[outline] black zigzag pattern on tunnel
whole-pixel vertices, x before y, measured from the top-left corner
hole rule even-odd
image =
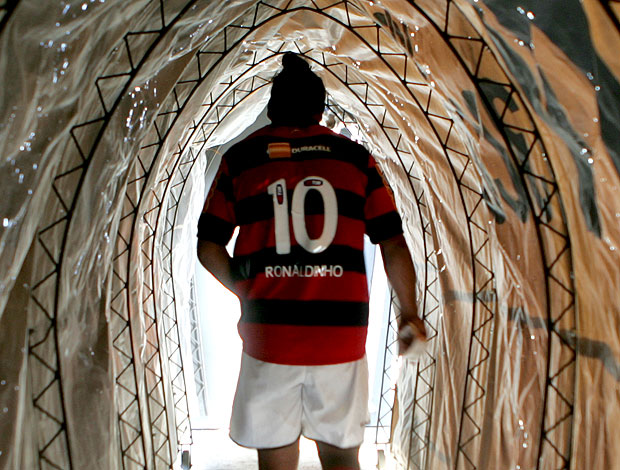
[[[447,43],[451,44],[478,89],[479,94],[503,135],[510,165],[515,171],[514,185],[523,187],[522,194],[528,198],[537,229],[541,256],[544,261],[548,299],[547,314],[549,322],[548,376],[546,386],[543,426],[540,435],[538,466],[543,462],[554,462],[554,468],[570,469],[573,407],[576,366],[576,352],[574,346],[567,343],[560,332],[566,329],[575,332],[576,326],[574,303],[575,290],[572,279],[559,273],[572,271],[572,262],[566,217],[550,158],[530,113],[520,97],[519,91],[502,69],[490,47],[474,29],[454,2],[448,2],[445,17],[445,27],[441,31]],[[458,449],[470,468],[479,468],[468,455],[468,446],[480,435],[481,423],[470,412],[482,399],[482,376],[475,371],[488,357],[488,348],[483,348],[484,353],[480,359],[471,363],[467,378],[474,386],[465,399],[461,436]],[[475,330],[473,337],[477,343],[481,338]],[[466,48],[477,54],[464,54]],[[474,431],[467,431],[468,421]],[[564,410],[556,414],[551,410]],[[523,122],[530,124],[524,128]]]

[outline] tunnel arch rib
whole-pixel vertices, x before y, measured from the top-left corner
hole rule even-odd
[[[44,314],[46,333],[41,341],[30,341],[29,354],[33,374],[44,376],[40,366],[53,372],[53,378],[47,383],[33,389],[33,402],[36,410],[58,422],[58,430],[45,428],[51,431],[48,435],[40,432],[39,449],[39,460],[57,468],[75,468],[64,410],[61,416],[49,404],[59,403],[65,410],[58,353],[56,367],[41,360],[37,349],[47,350],[54,345],[58,349],[57,309],[63,258],[65,253],[67,236],[86,173],[108,124],[140,69],[158,44],[175,23],[194,2],[189,2],[174,19],[166,23],[164,3],[160,0],[157,7],[161,29],[128,32],[123,41],[129,60],[125,71],[101,75],[94,84],[102,107],[100,115],[75,126],[70,130],[70,139],[74,145],[71,157],[63,160],[63,167],[54,179],[53,192],[57,209],[47,213],[51,220],[49,224],[40,229],[37,235],[38,248],[44,251],[53,264],[51,271],[41,273],[40,281],[33,283],[31,294],[34,304],[38,306],[39,319],[34,319],[39,324]],[[118,308],[111,304],[112,319],[118,319],[122,323],[114,331],[113,343],[120,366],[115,383],[130,395],[129,403],[121,403],[118,420],[121,439],[121,457],[123,467],[136,464],[143,468],[150,468],[154,463],[157,450],[170,449],[167,429],[158,429],[154,422],[162,415],[155,411],[154,419],[148,420],[155,433],[162,432],[163,442],[152,454],[151,465],[147,463],[149,458],[142,428],[141,392],[137,377],[136,362],[135,335],[132,331],[132,323],[128,310],[129,301],[119,293],[112,297]],[[138,54],[132,54],[131,45],[128,38],[138,36],[149,38]],[[112,278],[126,288],[130,280],[115,270]],[[50,295],[49,288],[50,280],[54,280],[56,288],[55,295]],[[56,306],[47,306],[44,298],[56,298]],[[50,390],[55,390],[59,398],[50,402]],[[156,350],[153,357],[159,357],[158,344],[152,343]],[[162,396],[161,383],[156,380],[158,391]],[[47,400],[41,404],[40,399],[44,394],[48,395]],[[51,242],[56,241],[56,247],[45,241],[49,238]],[[125,418],[132,412],[139,417]],[[168,455],[167,464],[171,465],[172,456]],[[119,338],[125,340],[121,350]],[[155,390],[148,390],[147,395],[152,396]],[[121,250],[120,257],[130,252]],[[31,328],[31,335],[38,329]]]
[[[574,299],[575,289],[571,273],[573,272],[570,240],[564,207],[553,169],[553,158],[548,153],[530,110],[521,96],[519,88],[498,60],[491,46],[466,18],[459,1],[447,0],[445,12],[445,23],[433,22],[469,75],[502,135],[511,158],[518,171],[521,182],[527,191],[528,199],[536,225],[541,254],[544,263],[547,303],[548,336],[547,347],[547,370],[540,438],[538,449],[537,468],[554,460],[554,468],[571,469],[573,431],[572,427],[574,395],[576,384],[576,346],[575,341],[577,324]],[[496,64],[493,76],[485,73],[482,64],[485,59]],[[530,125],[526,128],[514,123],[514,116],[517,112]],[[466,30],[452,25],[454,18],[468,23]],[[465,448],[466,443],[459,441],[459,450],[470,463]],[[469,46],[479,52],[475,55],[463,53]],[[503,99],[497,100],[497,88],[504,89]],[[527,143],[524,148],[519,145],[519,138]],[[428,20],[433,21],[424,11],[420,11]],[[555,410],[562,410],[557,416]]]

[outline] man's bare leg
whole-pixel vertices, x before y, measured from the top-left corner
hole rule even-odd
[[[268,449],[258,449],[258,456],[259,470],[296,470],[298,466],[299,456],[299,439],[291,444],[283,447]]]
[[[318,448],[319,456],[323,470],[360,470],[359,462],[358,458],[359,454],[359,447],[344,449],[336,447],[326,443],[317,441],[316,443]]]

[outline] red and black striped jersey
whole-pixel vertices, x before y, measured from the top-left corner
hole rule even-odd
[[[267,126],[232,147],[225,155],[199,221],[198,238],[226,245],[238,225],[239,231],[234,250],[233,264],[242,311],[239,328],[246,354],[268,362],[304,365],[332,364],[357,360],[363,357],[368,323],[368,293],[363,252],[365,232],[374,244],[402,233],[401,221],[372,157],[364,147],[322,126],[316,125],[304,129]]]

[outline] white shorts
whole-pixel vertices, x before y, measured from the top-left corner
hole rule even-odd
[[[295,442],[301,434],[310,439],[327,443],[340,448],[358,447],[362,444],[365,426],[369,421],[368,408],[368,370],[366,357],[357,361],[333,365],[311,366],[284,365],[264,362],[251,357],[244,353],[242,357],[240,374],[233,406],[230,434],[231,439],[242,446],[261,449],[282,447]]]

